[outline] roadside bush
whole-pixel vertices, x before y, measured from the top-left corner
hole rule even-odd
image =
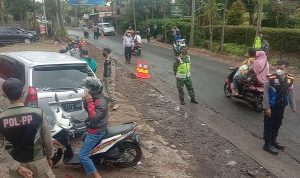
[[[232,43],[225,43],[224,46],[225,53],[227,53],[237,56],[245,56],[243,55],[247,54],[247,46],[245,45],[239,45]]]
[[[262,31],[264,35],[268,37],[268,41],[272,50],[281,50],[291,52],[300,52],[300,30],[298,29],[284,29],[266,28],[262,28]],[[225,29],[225,43],[233,43],[241,45],[245,45],[249,47],[251,47],[253,44],[256,32],[256,30],[254,26],[226,26]],[[220,41],[222,33],[221,32],[222,26],[215,26],[214,29],[214,41]],[[206,39],[209,39],[209,31],[208,27],[203,27],[203,32],[206,34],[204,35]]]

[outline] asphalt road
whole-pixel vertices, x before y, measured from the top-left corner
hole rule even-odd
[[[224,96],[223,89],[224,81],[228,74],[228,65],[215,60],[205,58],[197,56],[191,56],[192,64],[192,79],[197,99],[203,104],[225,118],[246,130],[256,137],[262,138],[263,128],[263,114],[251,109],[247,104],[242,101],[227,98]],[[174,61],[174,56],[172,50],[156,46],[152,44],[143,43],[142,57],[133,57],[133,60],[140,58],[148,61],[151,74],[159,78],[175,88],[175,80],[172,69]],[[286,110],[285,117],[280,132],[278,141],[286,146],[285,152],[300,164],[300,112],[293,114],[288,107]],[[98,47],[107,47],[111,48],[114,55],[123,56],[124,52],[122,46],[122,42],[121,37],[115,36],[106,36],[98,40],[89,39],[89,42],[91,42]],[[71,34],[76,34],[82,36],[81,32],[70,31]],[[300,106],[300,101],[298,97],[296,100],[297,105]],[[295,97],[299,96],[300,89],[296,93]],[[295,84],[296,89],[300,87],[299,84]]]

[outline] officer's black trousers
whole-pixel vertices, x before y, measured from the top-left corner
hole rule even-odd
[[[285,107],[271,107],[271,117],[264,116],[264,139],[267,144],[271,144],[276,141],[276,139],[278,135],[279,129],[282,124],[282,121],[284,114]]]

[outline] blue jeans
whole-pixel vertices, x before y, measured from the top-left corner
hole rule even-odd
[[[131,55],[132,51],[132,47],[125,47],[125,58],[127,63],[127,61],[130,62],[131,58],[132,53]]]
[[[97,171],[95,166],[89,155],[92,150],[102,139],[105,135],[106,133],[106,129],[101,129],[99,134],[91,134],[86,132],[84,136],[84,142],[79,154],[79,159],[84,170],[87,175],[89,175],[96,172]]]

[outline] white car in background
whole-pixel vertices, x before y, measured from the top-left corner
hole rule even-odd
[[[99,23],[98,25],[100,29],[100,33],[101,32],[105,35],[110,35],[115,36],[116,32],[115,33],[115,28],[109,23]]]

